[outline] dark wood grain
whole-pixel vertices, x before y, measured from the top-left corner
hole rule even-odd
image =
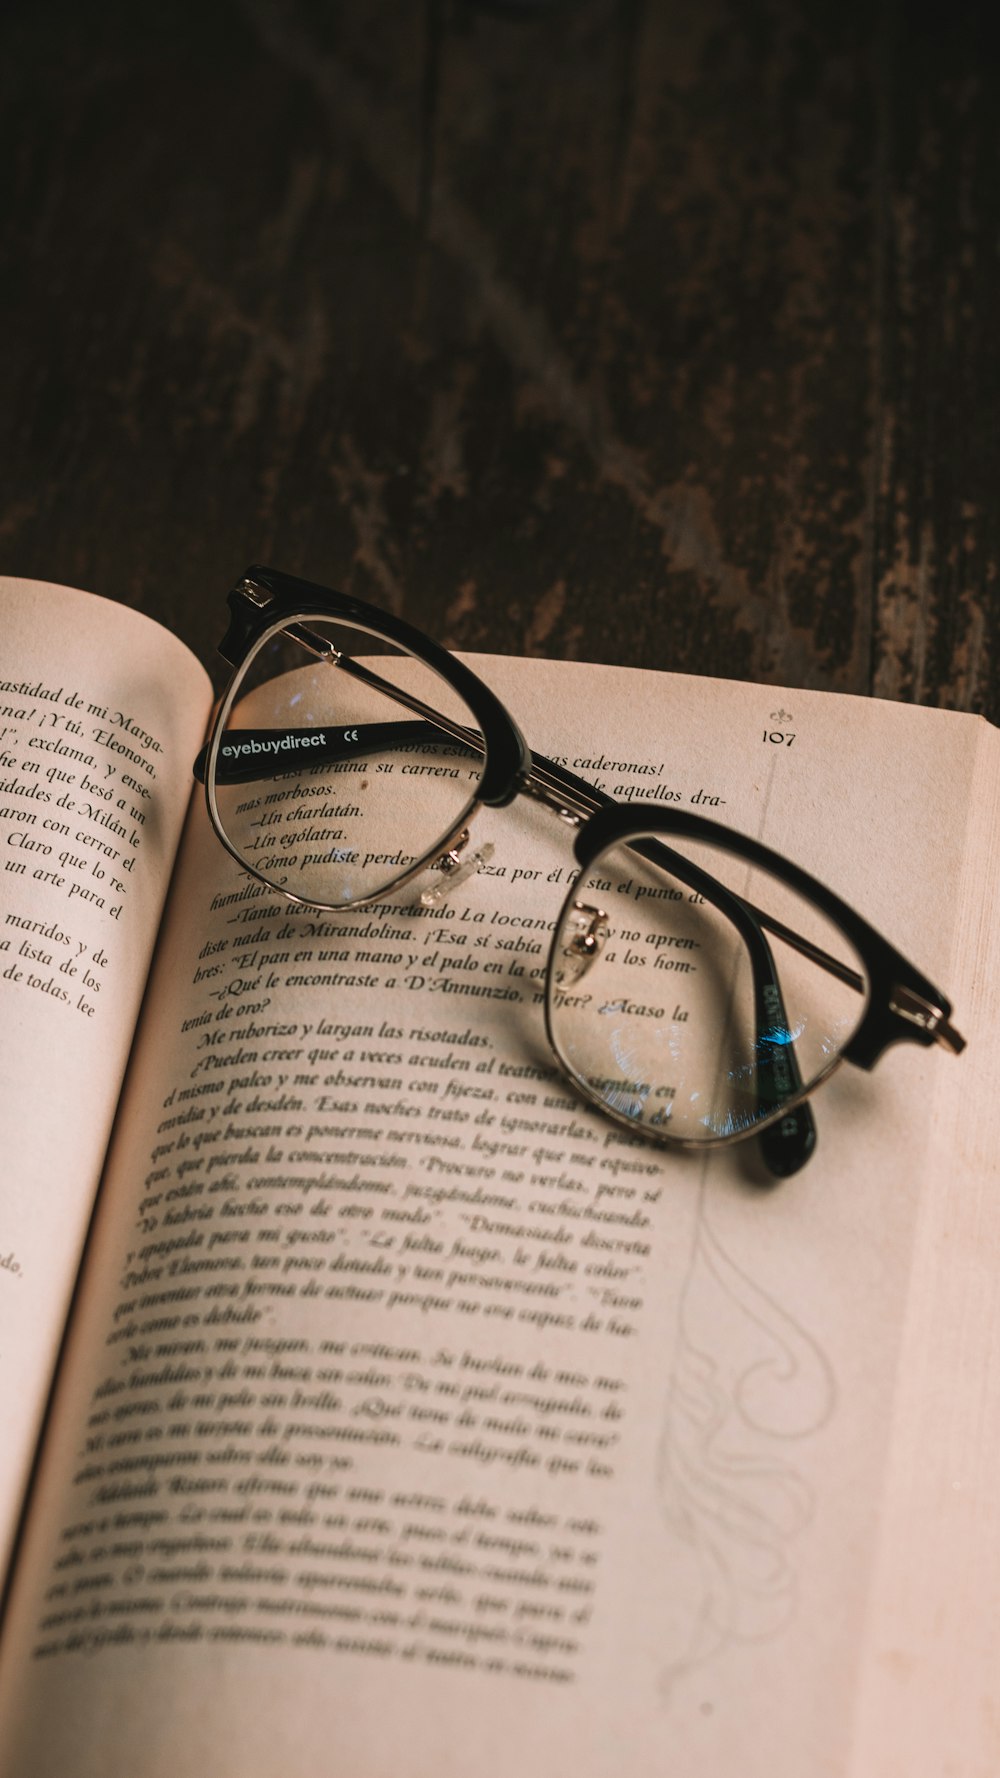
[[[247,561],[261,558],[385,603],[457,646],[613,660],[933,702],[1000,716],[998,440],[999,77],[980,10],[753,0],[596,0],[488,8],[463,0],[213,0],[156,8],[61,3],[9,13],[0,28],[0,143],[4,165],[0,564],[8,571],[75,582],[151,611],[211,659],[223,590]]]

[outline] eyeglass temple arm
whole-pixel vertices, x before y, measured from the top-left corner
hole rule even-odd
[[[431,727],[450,736],[457,743],[480,757],[486,752],[479,732],[465,728],[335,648],[328,641],[298,624],[286,631],[323,661],[420,714]],[[542,756],[533,755],[532,767],[522,787],[551,805],[553,794],[566,796],[570,812],[584,815],[602,808],[619,806],[612,797]],[[906,988],[897,988],[890,1010],[954,1053],[960,1053],[966,1042],[939,1009],[924,1003],[919,995],[914,999]],[[865,985],[861,976],[801,935],[746,902],[761,926],[860,993]],[[331,744],[344,750],[328,757],[346,757],[349,752],[362,751],[360,736],[375,733],[384,736],[394,725],[388,724],[341,730],[341,738]],[[195,764],[195,775],[203,779],[207,749],[202,749]],[[231,781],[245,781],[258,773],[235,776]],[[347,735],[358,734],[359,743],[347,742]],[[320,757],[313,755],[316,764],[323,763]]]
[[[301,728],[226,730],[226,739],[219,747],[215,768],[216,782],[224,785],[259,782],[297,768],[311,768],[377,752],[389,746],[395,750],[426,743],[431,724],[425,720],[410,722],[394,721],[318,729],[315,725]],[[197,781],[205,783],[209,746],[202,747],[193,764],[193,774]],[[470,738],[464,736],[456,743],[472,753],[483,751],[474,747]],[[440,737],[437,725],[433,725],[434,738]]]
[[[387,747],[416,746],[443,732],[443,720],[429,717],[423,721],[370,723],[317,730],[314,726],[306,728],[226,730],[227,742],[219,748],[214,776],[220,784],[252,783],[276,776],[296,765],[320,766],[375,752]],[[529,787],[544,792],[568,792],[567,812],[586,814],[618,806],[614,798],[540,755],[534,755]],[[864,981],[856,971],[753,904],[745,901],[760,925],[856,991],[864,990]],[[452,742],[474,756],[482,756],[483,746],[472,732],[450,723],[445,731]],[[209,748],[206,743],[197,754],[192,770],[196,781],[204,784]],[[379,681],[380,688],[397,692]]]

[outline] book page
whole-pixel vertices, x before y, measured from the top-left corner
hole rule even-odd
[[[144,617],[106,601],[48,584],[0,579],[0,1006],[0,1146],[3,1154],[0,1235],[0,1574],[4,1574],[81,1253],[190,788],[189,756],[210,704],[207,676],[180,642]]]
[[[991,1778],[1000,1765],[1000,1724],[997,1717],[997,1651],[1000,1646],[1000,1520],[996,1508],[996,1477],[1000,1469],[1000,1391],[997,1376],[1000,1219],[997,1214],[998,1157],[1000,1153],[1000,980],[997,897],[1000,880],[1000,751],[995,730],[983,734],[969,802],[978,815],[970,830],[965,869],[968,890],[956,913],[957,954],[976,981],[960,1093],[941,1077],[935,1085],[933,1122],[942,1163],[921,1202],[914,1248],[876,1570],[868,1608],[853,1740],[851,1778],[908,1778],[926,1768]]]
[[[2,1650],[0,1773],[25,1778],[71,1767],[82,1778],[348,1773],[357,1778],[571,1771],[583,1778],[739,1771],[743,1778],[845,1778],[891,1459],[890,1437],[921,1222],[944,1169],[963,1164],[937,1147],[938,1093],[959,1093],[965,1058],[902,1045],[869,1074],[843,1066],[816,1097],[817,1153],[781,1184],[765,1175],[754,1141],[705,1155],[658,1150],[584,1106],[552,1065],[539,1007],[546,943],[571,875],[570,830],[523,799],[474,823],[498,848],[488,867],[431,910],[411,898],[335,918],[296,910],[233,867],[194,806],[111,1160]],[[972,719],[844,699],[581,666],[487,661],[481,666],[536,746],[630,802],[683,802],[782,848],[855,903],[956,999],[956,1024],[982,1044],[963,865],[985,726]],[[682,952],[644,950],[649,1004],[679,1019],[688,988]],[[613,936],[634,944],[632,905]]]

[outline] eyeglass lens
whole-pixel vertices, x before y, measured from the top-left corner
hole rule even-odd
[[[449,848],[473,809],[481,773],[482,737],[471,713],[447,682],[430,667],[365,629],[307,616],[270,637],[250,656],[232,690],[215,758],[213,786],[218,821],[230,845],[261,877],[301,899],[336,908],[377,896]],[[456,741],[423,719],[406,699],[425,703],[460,731]],[[330,645],[346,658],[317,658],[314,648]]]
[[[608,849],[576,883],[563,909],[555,935],[547,985],[546,1011],[552,1045],[572,1078],[601,1107],[634,1128],[694,1142],[717,1141],[773,1120],[788,1103],[828,1072],[861,1022],[868,994],[862,963],[842,933],[812,903],[767,871],[720,847],[647,835]]]

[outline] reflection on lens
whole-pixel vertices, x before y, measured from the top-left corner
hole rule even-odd
[[[210,770],[216,819],[229,845],[260,877],[302,900],[329,908],[370,900],[439,858],[453,843],[474,810],[483,753],[482,738],[471,712],[446,681],[421,661],[359,627],[308,616],[289,621],[255,649],[234,685]],[[463,732],[458,736],[443,731],[411,706],[414,699]],[[313,642],[332,643],[338,654],[317,658]]]
[[[846,937],[815,905],[768,872],[715,845],[640,834],[603,852],[574,886],[555,931],[546,991],[546,1014],[552,1046],[574,1081],[603,1110],[649,1135],[697,1144],[724,1141],[775,1120],[833,1067],[863,1018],[869,991],[862,964]],[[586,933],[598,939],[584,951]]]

